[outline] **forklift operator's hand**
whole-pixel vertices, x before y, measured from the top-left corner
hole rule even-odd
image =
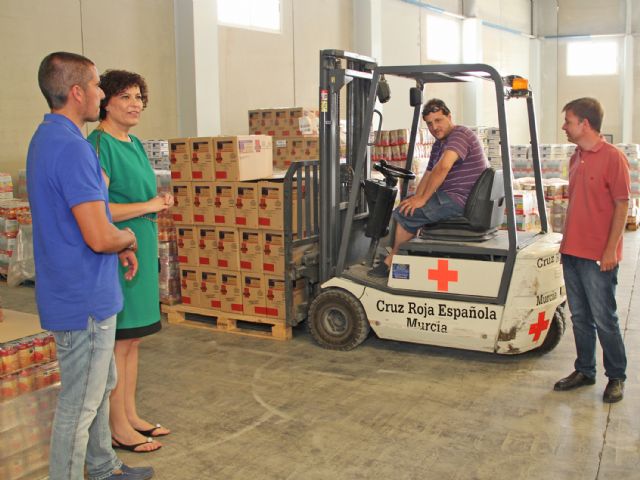
[[[409,216],[413,215],[415,210],[422,207],[426,204],[426,198],[423,196],[414,195],[404,200],[400,203],[399,212]]]

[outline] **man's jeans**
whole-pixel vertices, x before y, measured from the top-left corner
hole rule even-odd
[[[114,470],[120,468],[122,463],[115,454],[111,445],[111,434],[109,424],[109,396],[116,383],[116,372],[113,354],[115,338],[116,316],[97,323],[93,318],[89,318],[86,331],[53,331],[56,343],[61,374],[62,385],[55,414],[51,442],[49,476],[50,480],[80,480],[84,478],[85,460],[89,478],[93,480],[101,480],[110,476]]]
[[[595,261],[563,254],[562,260],[567,297],[571,314],[577,353],[574,369],[593,379],[596,374],[596,330],[603,352],[605,372],[608,378],[625,380],[626,360],[625,349],[619,326],[615,296],[618,268],[602,273],[599,266]]]

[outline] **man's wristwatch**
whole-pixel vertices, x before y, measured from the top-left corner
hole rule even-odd
[[[122,229],[132,234],[134,239],[133,241],[130,245],[125,248],[125,250],[130,250],[134,252],[138,251],[137,250],[137,239],[133,230],[128,227],[126,227]]]

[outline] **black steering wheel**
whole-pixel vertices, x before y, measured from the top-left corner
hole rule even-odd
[[[397,178],[402,179],[411,180],[415,179],[415,173],[409,170],[399,167],[394,166],[389,164],[384,160],[380,160],[379,164],[374,164],[373,167],[376,170],[380,172],[384,175],[386,179],[393,178]]]

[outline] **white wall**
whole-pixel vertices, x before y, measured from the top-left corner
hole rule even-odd
[[[228,134],[239,134],[248,133],[247,110],[259,108],[302,106],[314,106],[318,105],[319,53],[321,49],[335,49],[350,50],[351,41],[352,7],[350,1],[336,0],[282,0],[282,33],[270,33],[220,26],[219,31],[220,86],[222,132]]]
[[[541,42],[542,87],[543,91],[541,140],[548,143],[565,142],[566,138],[561,129],[563,120],[562,107],[569,101],[584,96],[596,97],[603,105],[605,112],[602,132],[612,134],[614,142],[622,142],[623,110],[625,102],[621,80],[624,67],[622,54],[623,36],[626,26],[626,0],[534,0],[539,35],[545,37]],[[567,42],[585,37],[589,35],[619,35],[611,38],[619,44],[619,71],[618,75],[600,76],[567,76],[566,70],[567,54]],[[640,2],[632,0],[632,32],[640,32]],[[640,115],[636,114],[639,108],[634,108],[632,142],[640,142]],[[634,42],[635,73],[634,78],[639,79],[640,70],[638,69],[640,41],[636,36]],[[640,101],[636,87],[632,104],[640,108]]]
[[[173,4],[171,0],[113,0],[106,2],[95,0],[20,0],[3,3],[0,12],[0,45],[4,46],[0,60],[0,170],[15,175],[19,169],[24,168],[29,140],[48,108],[37,84],[37,71],[42,58],[53,51],[69,51],[82,54],[93,60],[100,71],[110,68],[121,68],[133,70],[143,75],[148,83],[150,100],[140,125],[132,132],[142,138],[173,136],[176,131],[175,88],[175,60],[173,34]]]

